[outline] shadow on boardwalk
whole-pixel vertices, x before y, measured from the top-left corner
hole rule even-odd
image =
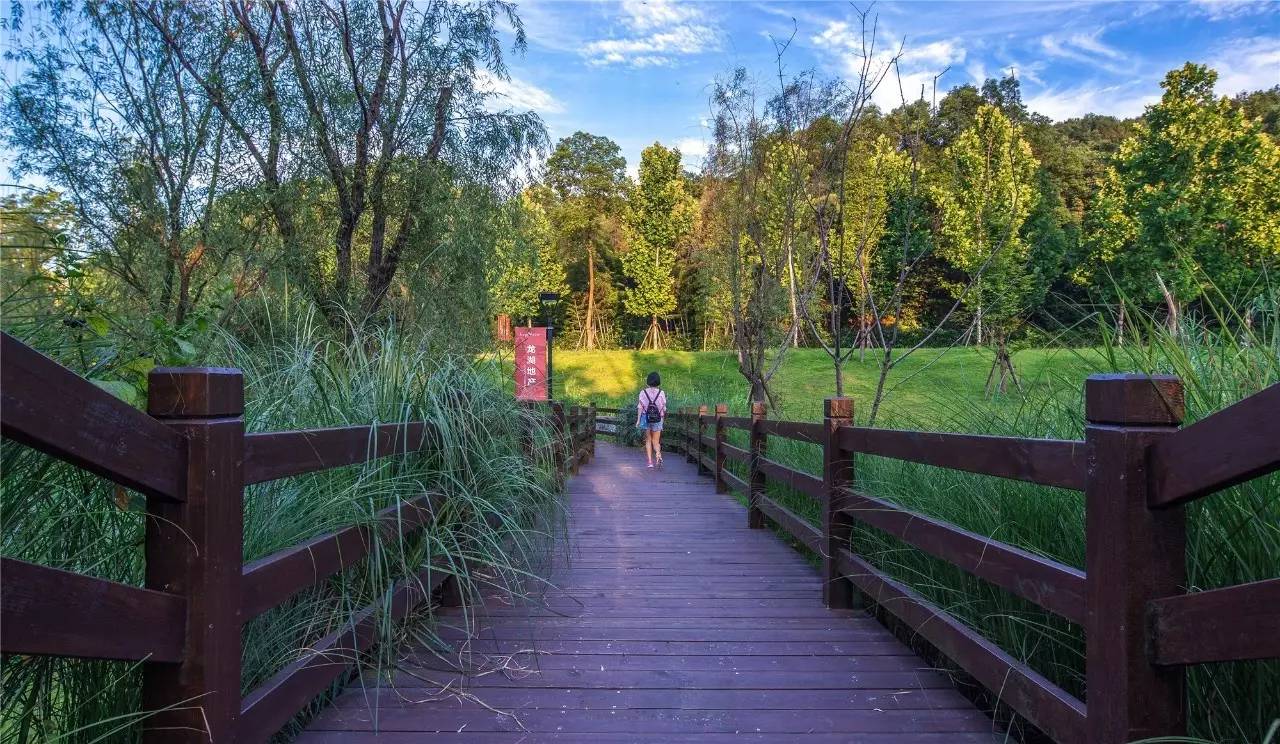
[[[662,469],[646,470],[641,452],[599,443],[596,460],[570,481],[569,549],[557,557],[552,589],[540,605],[511,606],[494,597],[471,617],[477,636],[464,650],[408,648],[392,685],[349,690],[319,715],[299,740],[305,744],[435,742],[947,742],[998,741],[992,722],[874,620],[858,612],[825,610],[817,571],[767,530],[747,530],[745,509],[673,455]],[[446,610],[441,633],[447,639],[464,639],[462,610]]]

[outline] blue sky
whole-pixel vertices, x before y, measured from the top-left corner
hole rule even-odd
[[[824,75],[850,76],[859,59],[858,23],[854,7],[846,2],[674,2],[666,0],[548,2],[535,0],[518,5],[529,40],[526,54],[509,58],[512,80],[498,85],[511,105],[540,112],[554,140],[580,129],[617,140],[633,173],[640,150],[654,141],[680,145],[688,165],[695,168],[705,147],[709,86],[716,76],[738,66],[747,67],[766,89],[776,88],[775,42],[793,38],[783,62],[792,73],[811,68]],[[1091,112],[1133,116],[1159,97],[1159,82],[1165,72],[1189,60],[1211,64],[1220,72],[1220,95],[1280,84],[1280,2],[1213,1],[1176,3],[956,2],[880,2],[870,9],[879,22],[881,50],[902,46],[901,70],[909,98],[944,68],[940,91],[1014,69],[1030,107],[1057,120]],[[887,104],[900,99],[896,79],[878,90],[877,99]]]

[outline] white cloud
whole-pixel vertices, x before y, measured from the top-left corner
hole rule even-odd
[[[1206,16],[1211,20],[1223,20],[1258,14],[1277,12],[1280,8],[1273,0],[1194,0],[1191,4],[1199,14]]]
[[[1233,96],[1239,92],[1267,89],[1280,84],[1280,37],[1255,37],[1233,40],[1222,45],[1207,63],[1220,74],[1215,91],[1220,95]]]
[[[682,160],[686,167],[696,168],[700,166],[708,151],[708,144],[705,139],[694,137],[687,137],[677,141],[675,146],[679,151],[682,157]]]
[[[691,5],[680,5],[668,0],[625,0],[621,5],[623,16],[623,23],[634,31],[646,31],[699,21],[700,17],[698,9]]]
[[[1104,43],[1101,38],[1104,29],[1099,28],[1092,33],[1069,33],[1044,35],[1040,40],[1041,50],[1050,57],[1065,59],[1121,75],[1126,70],[1118,64],[1127,59],[1124,53]]]
[[[904,66],[928,66],[940,69],[946,66],[965,61],[966,51],[956,40],[944,40],[929,43],[919,47],[906,46],[903,50],[900,61]]]
[[[515,78],[503,79],[486,70],[480,70],[477,75],[477,88],[491,95],[490,108],[497,109],[513,109],[523,111],[532,110],[540,114],[561,113],[565,110],[563,103],[546,90],[526,81]]]
[[[1122,118],[1132,117],[1142,114],[1145,108],[1159,100],[1159,91],[1145,93],[1136,89],[1134,83],[1106,85],[1092,83],[1068,88],[1051,88],[1024,99],[1029,110],[1043,114],[1056,121],[1078,117],[1088,113],[1106,114]]]
[[[599,66],[619,64],[637,67],[647,67],[673,64],[677,58],[720,49],[721,33],[697,5],[678,5],[668,0],[629,0],[621,5],[621,23],[632,33],[627,36],[594,40],[583,45],[582,52],[590,64]]]

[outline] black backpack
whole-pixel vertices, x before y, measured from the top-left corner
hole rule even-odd
[[[661,420],[661,412],[656,403],[656,399],[646,394],[648,404],[645,413],[647,420],[650,424],[655,424]],[[662,394],[661,388],[658,394]]]

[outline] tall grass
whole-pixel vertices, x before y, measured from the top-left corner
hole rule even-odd
[[[248,623],[243,632],[243,692],[254,688],[370,603],[385,609],[391,583],[413,576],[432,561],[442,562],[469,594],[496,588],[520,594],[543,561],[559,521],[558,488],[551,469],[549,429],[501,390],[496,375],[465,358],[429,354],[430,341],[388,330],[336,337],[310,313],[262,324],[258,332],[240,335],[218,334],[207,355],[208,363],[242,368],[246,383],[246,428],[255,431],[426,420],[436,429],[439,445],[425,451],[248,487],[245,494],[244,560],[251,561],[330,530],[371,522],[379,510],[430,492],[446,497],[434,523],[410,540],[381,536],[365,561]],[[138,585],[143,580],[143,501],[106,482],[6,441],[3,448],[0,548],[4,555]],[[0,736],[6,742],[136,741],[140,723],[139,665],[46,658],[4,658]],[[429,622],[394,623],[381,613],[378,651],[355,661],[374,674],[394,664],[396,641],[431,634]],[[533,429],[534,459],[524,457],[518,432]],[[472,564],[485,566],[483,573],[466,570]]]

